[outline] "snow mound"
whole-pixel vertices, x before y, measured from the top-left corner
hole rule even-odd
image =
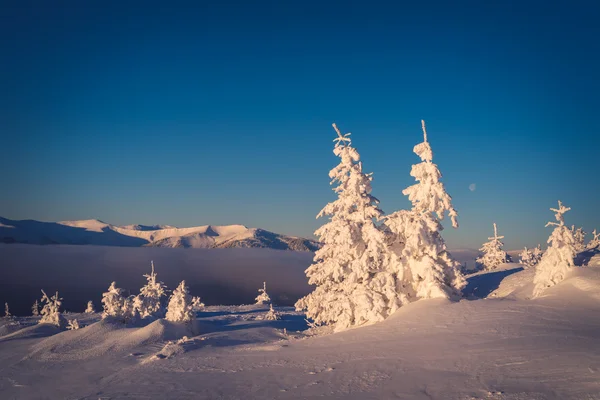
[[[157,320],[143,327],[129,327],[109,319],[105,319],[78,330],[70,331],[65,331],[50,337],[33,346],[29,357],[45,361],[83,360],[100,356],[110,353],[116,355],[121,355],[125,352],[130,352],[136,348],[147,345],[155,345],[170,340],[175,340],[192,333],[185,325],[171,323],[162,319]]]

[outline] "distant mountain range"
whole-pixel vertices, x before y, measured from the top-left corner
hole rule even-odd
[[[54,244],[120,246],[137,247],[143,246],[158,247],[181,248],[267,248],[280,250],[303,251],[316,251],[320,246],[317,241],[304,238],[283,235],[256,228],[248,228],[242,225],[214,226],[210,225],[186,228],[179,228],[166,225],[138,225],[116,226],[94,219],[88,220],[53,222],[43,222],[32,220],[12,220],[0,217],[0,243],[21,243],[49,245]]]

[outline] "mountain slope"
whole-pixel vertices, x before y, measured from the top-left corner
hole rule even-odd
[[[43,222],[31,220],[11,220],[0,217],[0,242],[7,243],[92,245],[137,247],[141,246],[179,248],[226,248],[249,247],[269,248],[281,250],[304,251],[315,251],[319,246],[318,242],[307,239],[282,235],[257,228],[248,228],[242,225],[214,226],[210,225],[186,228],[180,228],[156,225],[151,226],[139,225],[115,226],[96,219],[73,221],[51,222]]]

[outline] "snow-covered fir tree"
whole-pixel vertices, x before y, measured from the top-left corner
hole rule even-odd
[[[315,254],[314,263],[305,271],[311,285],[316,285],[316,289],[296,303],[297,310],[306,310],[307,317],[313,320],[316,325],[328,324],[337,332],[350,327],[383,320],[401,305],[397,295],[396,280],[394,274],[387,270],[390,257],[383,232],[376,226],[374,221],[382,216],[382,212],[377,205],[379,201],[371,195],[372,174],[364,173],[359,153],[351,144],[350,133],[342,135],[333,123],[338,136],[335,140],[334,154],[340,158],[340,164],[330,171],[331,183],[338,198],[324,207],[316,218],[329,216],[329,221],[315,232],[323,245]]]
[[[193,296],[192,299],[192,307],[193,311],[199,311],[203,309],[204,309],[205,305],[201,300],[201,298],[197,296]]]
[[[73,320],[68,320],[67,330],[76,330],[80,329],[80,325],[77,319],[71,319]]]
[[[10,314],[9,306],[7,302],[5,302],[5,313],[4,317],[7,318],[13,317],[12,316],[11,312]]]
[[[270,297],[266,291],[266,282],[263,282],[263,288],[259,288],[258,290],[259,294],[255,299],[257,305],[269,304],[271,301]]]
[[[40,311],[40,306],[38,301],[37,298],[32,306],[32,315],[34,316],[38,316],[40,314],[39,309]]]
[[[151,261],[151,266],[152,270],[150,274],[144,275],[147,280],[147,284],[140,289],[140,294],[134,298],[134,308],[138,311],[141,318],[144,318],[152,316],[161,316],[163,313],[161,302],[162,297],[166,296],[165,291],[166,287],[163,282],[157,281],[157,275],[154,270],[154,265]]]
[[[195,318],[195,314],[193,310],[193,305],[192,296],[188,294],[188,289],[183,280],[174,291],[171,297],[167,308],[166,319],[173,322],[190,322]]]
[[[268,312],[265,314],[264,319],[265,320],[280,320],[281,318],[280,314],[276,311],[273,308],[272,304],[270,304],[270,308]]]
[[[585,240],[586,232],[581,227],[576,229],[574,225],[573,224],[571,230],[572,232],[575,243],[574,241],[574,247],[576,252],[578,253],[584,251],[586,248]]]
[[[555,227],[548,240],[549,246],[536,267],[536,272],[534,278],[534,296],[538,296],[547,288],[555,285],[564,279],[569,271],[574,267],[574,258],[576,254],[573,233],[564,223],[564,214],[571,209],[566,207],[559,200],[558,205],[558,209],[551,208],[550,210],[555,212],[555,217],[558,222],[547,222],[546,227],[551,226]]]
[[[586,248],[590,250],[593,249],[600,249],[600,233],[597,232],[595,228],[594,231],[592,233],[593,237],[588,243],[586,247]]]
[[[62,329],[66,326],[67,320],[61,315],[60,308],[62,304],[62,298],[60,298],[57,291],[54,296],[50,297],[42,290],[42,297],[41,301],[43,305],[41,311],[42,316],[39,322],[41,324],[45,323],[54,325]]]
[[[395,257],[392,264],[398,280],[401,284],[397,285],[397,293],[411,300],[422,298],[458,298],[466,282],[461,272],[461,264],[452,258],[441,235],[443,228],[441,221],[447,212],[454,228],[458,228],[457,213],[452,204],[451,199],[440,180],[442,176],[436,164],[432,163],[433,155],[428,139],[424,121],[421,121],[424,138],[423,142],[416,145],[413,150],[422,162],[412,166],[410,174],[418,182],[402,191],[412,203],[412,209],[396,211],[385,218],[385,227],[388,233],[390,248]]]
[[[133,317],[133,302],[131,298],[124,297],[123,290],[116,287],[116,282],[112,282],[107,291],[102,296],[103,311],[102,318],[110,317],[121,320],[124,322],[130,321]]]
[[[501,241],[505,236],[498,236],[496,223],[494,223],[494,236],[488,238],[488,242],[484,243],[481,249],[478,249],[484,254],[476,259],[477,264],[484,270],[492,270],[505,263],[511,262],[510,256],[502,249],[503,245]]]
[[[543,252],[539,243],[538,246],[533,249],[528,249],[526,246],[520,254],[520,263],[524,265],[526,268],[533,267],[537,265],[541,259]]]
[[[85,313],[95,313],[95,311],[94,306],[92,300],[88,301],[86,311],[85,309]]]

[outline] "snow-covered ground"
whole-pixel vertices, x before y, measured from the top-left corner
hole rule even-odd
[[[283,315],[280,321],[264,321],[268,306],[212,306],[199,313],[193,331],[162,319],[130,328],[100,320],[99,315],[71,314],[66,317],[79,319],[83,329],[61,332],[49,326],[35,325],[36,317],[4,319],[0,321],[0,399],[56,398],[79,399],[112,399],[125,398],[148,399],[255,399],[318,398],[389,399],[600,399],[600,256],[596,256],[583,268],[576,268],[568,278],[539,298],[531,299],[533,269],[522,270],[517,264],[507,264],[495,271],[469,276],[468,299],[453,303],[438,299],[418,301],[402,308],[384,322],[335,334],[306,335],[302,332],[306,327],[303,316],[289,308],[275,307]]]

